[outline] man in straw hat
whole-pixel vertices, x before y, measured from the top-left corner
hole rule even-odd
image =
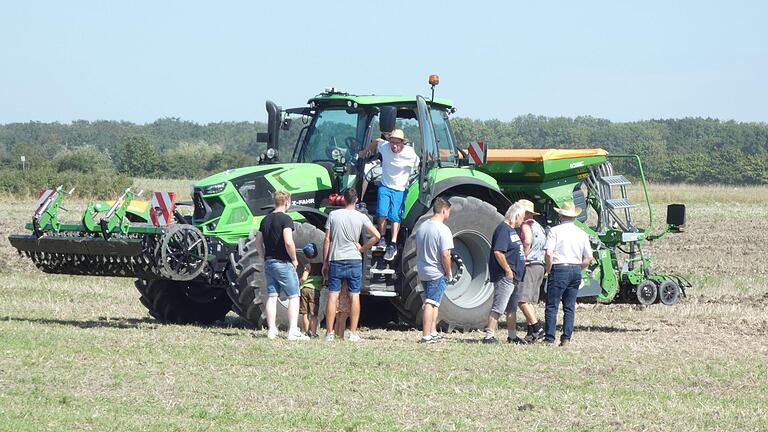
[[[533,218],[540,214],[534,211],[534,203],[526,199],[522,199],[516,202],[525,210],[524,220],[519,230],[525,256],[525,271],[523,279],[515,291],[513,298],[507,306],[507,316],[508,342],[519,344],[536,342],[544,337],[543,323],[538,320],[535,306],[539,301],[539,294],[544,275],[544,261],[546,234],[543,227]],[[517,337],[516,326],[516,315],[515,311],[518,306],[525,316],[527,325],[527,334],[524,340]]]
[[[560,216],[560,224],[550,230],[545,246],[545,270],[549,275],[547,283],[545,318],[545,343],[554,344],[558,308],[558,304],[562,301],[564,313],[563,324],[563,332],[560,339],[560,346],[567,346],[570,342],[574,327],[576,298],[581,281],[581,270],[587,267],[592,260],[592,250],[588,235],[573,223],[574,219],[581,213],[581,209],[577,209],[572,201],[563,203],[560,208],[555,210]]]
[[[389,136],[388,140],[376,139],[360,152],[359,157],[366,158],[372,156],[376,150],[382,157],[382,172],[381,181],[378,191],[377,211],[378,221],[378,228],[382,236],[378,246],[387,246],[384,259],[388,261],[393,261],[397,253],[397,236],[399,231],[404,202],[411,173],[419,158],[412,147],[406,145],[406,138],[402,129],[394,129]],[[391,240],[388,246],[384,235],[387,219],[391,222]]]

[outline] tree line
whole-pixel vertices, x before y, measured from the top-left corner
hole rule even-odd
[[[0,192],[24,192],[25,185],[33,190],[42,182],[66,175],[90,176],[96,181],[134,176],[169,178],[199,178],[229,168],[256,164],[258,156],[264,151],[264,144],[255,142],[257,133],[266,131],[266,124],[261,122],[225,122],[200,124],[175,118],[165,118],[143,125],[122,121],[76,121],[68,124],[32,122],[0,125]],[[591,117],[557,118],[527,115],[508,121],[453,118],[452,125],[458,142],[465,148],[470,141],[483,140],[492,148],[604,148],[611,153],[631,153],[641,155],[648,179],[659,182],[673,182],[735,184],[768,184],[768,124],[728,121],[706,118],[694,118],[616,122]],[[294,133],[288,133],[280,148],[289,158],[295,143]],[[22,180],[18,174],[22,155],[29,170]],[[627,166],[628,174],[637,175],[632,166]],[[125,181],[109,189],[122,187]]]

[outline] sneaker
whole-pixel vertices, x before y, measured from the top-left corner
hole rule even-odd
[[[290,341],[303,341],[310,340],[310,337],[306,335],[299,331],[294,331],[296,332],[289,332],[287,339]]]
[[[508,336],[507,338],[507,342],[513,344],[522,345],[527,344],[529,343],[525,340],[518,337],[517,336],[514,338]]]
[[[544,339],[542,342],[543,345],[550,346],[554,346],[555,343],[554,340],[550,340]]]
[[[490,337],[486,337],[482,339],[482,343],[485,344],[497,344],[499,343],[497,338],[494,336]]]
[[[275,339],[278,335],[278,330],[276,329],[270,329],[267,334],[268,339],[272,339],[271,340]]]
[[[561,347],[566,347],[570,344],[570,340],[568,339],[562,339],[559,345]]]
[[[387,242],[385,238],[382,237],[374,246],[376,248],[384,248],[387,246]]]
[[[347,340],[350,342],[358,342],[362,341],[362,338],[356,333],[351,333],[350,331],[350,334]]]
[[[432,336],[428,336],[426,337],[422,336],[419,342],[419,343],[426,344],[432,344],[437,343],[440,341],[439,340]]]
[[[442,335],[438,334],[440,333],[434,332],[436,333],[431,333],[430,337],[435,340],[439,341],[443,339]]]
[[[334,333],[327,333],[324,338],[325,342],[333,342],[335,341],[335,337]]]
[[[394,244],[389,244],[386,249],[386,251],[384,255],[384,260],[387,261],[393,261],[396,256],[398,251],[397,250],[397,246]]]
[[[535,343],[544,339],[546,334],[543,328],[538,331],[538,332],[526,335],[524,339],[526,342],[530,344]]]

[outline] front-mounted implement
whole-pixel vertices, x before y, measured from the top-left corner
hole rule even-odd
[[[183,281],[194,279],[204,270],[207,253],[207,243],[201,232],[194,226],[186,224],[170,224],[174,213],[175,197],[173,193],[154,193],[150,202],[134,200],[138,195],[127,189],[115,202],[93,202],[88,205],[79,223],[68,223],[60,221],[59,214],[65,194],[61,186],[43,192],[38,200],[32,221],[26,226],[33,234],[10,235],[9,240],[13,247],[30,258],[42,270],[49,273],[81,275],[116,276],[150,279],[160,278]]]

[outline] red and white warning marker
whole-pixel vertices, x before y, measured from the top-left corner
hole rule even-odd
[[[35,213],[35,217],[39,217],[46,210],[48,206],[56,197],[57,191],[53,189],[47,189],[49,190],[42,191],[38,198],[37,203],[37,208]]]
[[[154,192],[150,202],[150,215],[153,225],[158,226],[166,226],[170,224],[173,215],[175,203],[175,192]]]
[[[474,143],[470,143],[468,150],[468,153],[473,164],[477,165],[481,165],[487,163],[487,155],[485,143],[481,141],[479,141]]]

